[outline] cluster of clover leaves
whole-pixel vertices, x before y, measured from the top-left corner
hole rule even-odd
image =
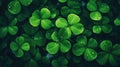
[[[116,17],[111,20],[109,16],[112,16],[111,8],[108,3],[103,2],[100,0],[90,0],[87,2],[85,2],[81,0],[12,0],[6,5],[8,6],[8,10],[4,12],[3,17],[0,17],[0,46],[0,51],[2,54],[5,49],[9,49],[10,53],[10,56],[14,57],[16,60],[16,58],[23,62],[23,67],[45,67],[46,65],[54,67],[69,67],[77,63],[78,63],[78,67],[85,66],[86,63],[95,61],[99,66],[102,65],[108,64],[115,65],[120,65],[120,42],[118,43],[112,43],[112,40],[108,39],[101,39],[96,37],[102,34],[109,35],[107,34],[115,35],[114,30],[113,32],[114,27],[116,27],[120,29],[120,17]],[[14,63],[20,63],[13,59],[8,56],[0,56],[0,66],[5,67],[9,67],[10,65],[14,65]],[[0,8],[2,5],[2,1],[0,1]],[[53,5],[53,1],[58,2],[54,4]],[[120,33],[115,34],[117,35],[119,35]],[[118,1],[120,5],[120,1],[118,0]],[[86,22],[84,22],[84,18]],[[90,22],[89,26],[88,22]],[[80,13],[83,12],[83,14]],[[7,62],[4,61],[9,61]]]

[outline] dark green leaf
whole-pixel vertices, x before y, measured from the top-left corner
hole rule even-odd
[[[97,52],[94,50],[90,48],[87,48],[85,51],[84,55],[84,59],[87,61],[92,61],[96,59],[97,57]]]
[[[11,1],[8,5],[8,11],[13,14],[18,14],[21,10],[21,6],[19,2],[20,1],[15,0],[13,1]]]
[[[112,42],[109,40],[103,40],[100,44],[100,48],[104,51],[109,51],[112,47]]]

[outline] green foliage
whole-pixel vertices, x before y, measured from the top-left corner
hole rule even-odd
[[[118,61],[118,57],[120,53],[119,50],[120,52],[120,45],[118,44],[116,44],[113,46],[111,41],[109,40],[104,40],[100,43],[100,47],[102,51],[98,53],[98,55],[97,62],[102,65],[106,64],[108,62],[113,65],[118,65],[119,64]]]
[[[21,10],[21,3],[20,5],[19,1],[15,0],[13,1],[11,1],[8,5],[8,11],[13,14],[18,14]]]
[[[90,13],[90,17],[92,20],[99,21],[102,19],[102,16],[100,12],[96,11]]]
[[[60,58],[54,59],[52,61],[52,66],[55,67],[67,67],[68,61],[65,57],[58,57]]]
[[[5,37],[8,33],[12,35],[13,35],[17,34],[18,30],[18,27],[16,26],[17,22],[17,19],[15,17],[10,23],[8,26],[1,27],[0,30],[0,35],[1,33],[0,38],[1,38]]]
[[[80,17],[75,14],[70,14],[68,15],[67,20],[63,18],[59,18],[57,19],[55,24],[57,28],[63,28],[63,29],[60,29],[60,32],[63,32],[64,34],[61,35],[60,33],[61,36],[63,36],[64,35],[67,38],[66,36],[68,35],[64,35],[64,34],[68,34],[69,36],[68,38],[70,38],[71,35],[71,31],[74,35],[79,35],[79,34],[82,34],[84,30],[84,27],[83,24],[79,23],[80,22]],[[66,32],[64,33],[64,31],[69,31],[69,32]],[[67,21],[67,20],[69,20]]]
[[[21,4],[25,6],[29,6],[32,2],[32,0],[19,0]]]
[[[84,54],[84,59],[87,61],[92,61],[96,59],[97,57],[97,52],[93,49],[96,48],[98,43],[97,42],[95,39],[91,38],[89,40],[87,44],[87,40],[86,36],[81,36],[79,37],[78,37],[76,41],[77,41],[76,45],[75,43],[72,49],[73,54],[76,56],[80,56]]]
[[[39,11],[40,10],[35,10],[32,14],[32,15],[29,20],[30,24],[34,27],[38,27],[41,23],[41,27],[44,29],[50,29],[52,26],[53,25],[51,20],[49,20],[49,19],[51,15],[51,13],[49,9],[47,8],[43,8]],[[48,24],[48,25],[47,26],[47,24]]]
[[[120,0],[0,0],[0,67],[54,67],[103,67],[101,66],[110,67],[119,67],[120,65],[120,39],[119,35],[120,33],[120,11],[119,13]]]
[[[105,33],[111,33],[112,29],[112,26],[108,23],[110,22],[109,19],[110,18],[104,17],[103,16],[102,21],[96,22],[95,23],[95,24],[92,29],[93,29],[93,33],[98,34],[99,34],[103,31]]]
[[[61,3],[64,3],[68,0],[57,0]]]
[[[29,51],[30,50],[30,46],[28,42],[25,42],[25,40],[23,36],[20,36],[16,38],[16,40],[10,43],[10,49],[12,50],[16,57],[22,57],[24,54],[23,50],[24,51]]]
[[[114,21],[114,23],[116,26],[120,26],[120,19],[118,18],[117,17]]]

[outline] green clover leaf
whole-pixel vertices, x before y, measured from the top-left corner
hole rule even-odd
[[[100,48],[105,51],[109,51],[112,47],[112,42],[109,40],[105,40],[100,43]]]
[[[103,3],[99,5],[99,11],[103,13],[108,13],[110,10],[110,8],[108,4],[104,3]]]
[[[50,18],[51,14],[50,10],[46,8],[43,8],[40,10],[41,18],[44,19]]]
[[[29,6],[32,2],[34,0],[19,0],[21,4],[25,6]]]
[[[67,40],[63,40],[65,41],[61,41],[60,48],[61,52],[64,53],[68,52],[69,51],[71,47],[71,43]]]
[[[94,11],[90,13],[90,18],[95,21],[99,21],[103,18],[102,17],[101,13],[97,11]]]
[[[59,44],[55,42],[51,42],[47,44],[46,49],[48,52],[48,53],[52,54],[56,54],[58,52],[59,48]]]
[[[97,52],[95,50],[88,48],[85,50],[84,59],[87,61],[92,61],[97,58]]]
[[[61,28],[58,32],[58,36],[62,39],[69,39],[70,38],[72,34],[70,28]]]
[[[68,0],[57,0],[61,3],[64,3]]]
[[[84,28],[83,24],[79,23],[72,25],[70,28],[73,34],[76,35],[82,34],[84,30]]]
[[[101,26],[97,25],[94,25],[93,28],[93,32],[97,34],[100,34],[102,31]]]
[[[55,24],[57,28],[63,28],[68,26],[67,20],[63,18],[59,18],[57,19]]]
[[[41,27],[44,29],[50,29],[52,26],[53,25],[51,20],[47,19],[43,19],[45,20],[41,20]]]
[[[15,35],[18,31],[18,27],[16,26],[10,26],[8,27],[8,31],[11,35]]]
[[[116,26],[120,26],[120,19],[118,18],[117,17],[114,21],[114,23]]]
[[[10,48],[17,58],[18,57],[22,57],[24,55],[24,51],[29,51],[30,49],[30,45],[27,41],[26,43],[25,40],[23,36],[20,36],[16,38],[16,40],[10,43]]]
[[[74,14],[69,14],[67,18],[68,20],[68,22],[70,25],[75,24],[79,22],[80,22],[80,17],[78,15]]]
[[[57,59],[53,59],[52,62],[52,66],[55,67],[67,67],[68,61],[65,57],[58,57]]]
[[[20,1],[15,0],[13,1],[11,1],[8,5],[8,11],[13,14],[18,14],[21,10],[21,6],[19,2]]]
[[[97,6],[96,2],[92,1],[89,1],[87,4],[87,9],[90,11],[96,11],[97,10]]]

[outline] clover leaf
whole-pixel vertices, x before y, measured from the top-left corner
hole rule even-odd
[[[10,20],[10,24],[8,26],[2,27],[0,29],[0,34],[1,32],[0,38],[1,38],[5,37],[9,32],[10,35],[14,35],[17,34],[18,30],[18,27],[16,26],[17,22],[17,19],[15,17],[11,22]]]
[[[70,50],[71,46],[71,45],[70,41],[69,41],[65,39],[63,41],[63,37],[62,39],[60,35],[59,37],[59,32],[58,34],[55,30],[51,35],[51,39],[55,42],[51,42],[47,44],[46,49],[47,50],[49,54],[56,54],[60,48],[60,50],[63,54],[64,53],[68,52]]]
[[[46,29],[50,29],[53,25],[51,20],[49,18],[51,17],[51,13],[49,9],[47,8],[43,8],[39,11],[40,10],[35,10],[32,14],[32,15],[29,19],[29,23],[34,27],[38,27],[40,24],[42,28],[46,30]]]
[[[97,34],[100,34],[102,31],[101,26],[97,25],[94,25],[93,28],[93,32]]]
[[[97,62],[102,65],[106,64],[108,62],[113,65],[118,65],[118,61],[117,63],[118,60],[118,57],[120,54],[119,50],[120,52],[120,45],[118,44],[112,45],[112,42],[109,40],[104,40],[100,43],[100,47],[102,51],[98,53],[98,55]]]
[[[22,10],[21,5],[18,0],[13,0],[15,1],[11,1],[8,5],[8,11],[13,14],[18,14],[21,10],[21,8]]]
[[[64,3],[68,0],[57,0],[61,3]]]
[[[81,36],[79,37],[78,37],[76,41],[77,41],[77,43],[73,45],[72,52],[75,56],[79,56],[84,55],[84,59],[87,61],[92,61],[96,59],[97,57],[97,52],[93,49],[96,48],[98,43],[97,42],[95,39],[91,38],[89,40],[87,44],[87,40],[86,36]]]
[[[61,39],[69,39],[70,38],[72,33],[71,32],[70,28],[62,28],[58,31],[58,35],[59,35]]]
[[[59,18],[57,19],[55,24],[57,28],[63,28],[67,26],[68,26],[68,24],[65,18]]]
[[[21,4],[25,6],[29,6],[32,2],[32,0],[19,0]]]
[[[50,42],[49,44],[48,42],[46,49],[48,52],[48,53],[52,54],[56,54],[58,52],[59,48],[59,44],[54,42]]]
[[[90,13],[90,17],[92,20],[99,21],[103,18],[102,17],[101,13],[97,11],[94,11]]]
[[[80,17],[78,15],[74,14],[69,14],[67,18],[68,20],[68,22],[70,25],[80,22]]]
[[[77,0],[68,0],[67,2],[67,6],[63,6],[61,9],[61,15],[65,17],[66,17],[70,14],[72,13],[75,14],[80,14],[81,10],[81,3]]]
[[[30,59],[25,65],[25,67],[29,67],[27,66],[32,67],[38,67],[38,66],[37,62],[33,59]]]
[[[118,18],[117,17],[114,21],[114,23],[116,26],[120,26],[120,19]]]
[[[69,30],[69,32],[68,32],[70,34],[69,36],[71,36],[71,31],[74,35],[79,35],[80,34],[83,33],[84,30],[84,27],[83,24],[79,23],[80,22],[80,17],[78,15],[75,14],[70,14],[68,15],[67,20],[63,18],[59,18],[56,20],[55,24],[57,28],[63,28],[63,29],[60,29],[60,32],[61,30],[64,30],[62,31],[64,34],[60,34],[65,36],[67,36],[67,35],[63,35],[66,34],[67,32],[65,33],[63,31],[66,30],[66,31]],[[67,37],[70,38],[70,37]],[[68,20],[68,21],[67,20]],[[66,29],[65,29],[66,28]]]
[[[52,61],[52,66],[55,67],[67,67],[68,61],[65,57],[58,57],[60,58],[54,59]]]
[[[23,36],[20,36],[16,38],[16,40],[10,43],[10,49],[12,50],[16,57],[22,57],[24,55],[24,51],[29,51],[30,50],[30,46],[28,42],[25,42],[25,40]]]
[[[105,3],[101,3],[99,6],[99,11],[103,13],[107,13],[111,10],[110,9],[109,5]]]
[[[106,33],[110,33],[112,30],[112,25],[109,24],[110,20],[109,18],[104,16],[101,21],[97,22],[99,23],[95,22],[95,24],[92,29],[93,29],[93,33],[100,34],[102,32]]]
[[[89,1],[87,4],[87,9],[90,11],[96,11],[97,10],[97,6],[96,2],[92,1]]]

